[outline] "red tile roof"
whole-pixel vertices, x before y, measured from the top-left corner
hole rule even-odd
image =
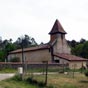
[[[56,56],[69,61],[88,61],[88,59],[82,58],[74,55],[68,54],[63,54],[65,53],[60,54],[57,53],[53,55]]]
[[[66,34],[66,33],[63,28],[59,21],[57,20],[56,20],[51,31],[50,30],[49,34],[53,34],[58,33]]]
[[[49,45],[47,44],[42,44],[44,45],[40,45],[35,47],[25,48],[24,49],[23,48],[24,52],[34,51],[38,50],[49,49]],[[18,50],[11,51],[9,54],[20,53],[22,52],[22,49],[16,49]]]

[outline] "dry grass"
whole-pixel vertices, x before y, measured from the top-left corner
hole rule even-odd
[[[73,74],[72,73],[67,75],[63,74],[58,74],[60,73],[56,74],[48,75],[48,86],[50,87],[45,87],[44,88],[88,88],[88,78],[84,76],[86,75],[79,73],[75,73],[74,77],[73,79]],[[35,85],[29,85],[31,84],[24,82],[26,81],[18,81],[11,79],[7,79],[9,80],[0,81],[0,88],[38,88],[40,87],[38,87]],[[43,81],[43,83],[45,79],[45,75],[35,75],[34,74],[33,79],[36,79],[38,81]],[[43,88],[43,87],[42,87],[39,88]]]
[[[72,74],[68,75],[62,74],[58,74],[54,75],[56,74],[48,75],[48,85],[52,85],[56,88],[88,88],[88,78],[84,76],[86,75],[79,73],[75,73],[74,77],[74,79]],[[46,78],[42,75],[38,76],[34,76],[34,79],[36,79],[40,81],[44,81],[44,78]]]

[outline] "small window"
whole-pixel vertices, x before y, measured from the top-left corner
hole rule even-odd
[[[60,63],[60,60],[55,60],[56,63]]]

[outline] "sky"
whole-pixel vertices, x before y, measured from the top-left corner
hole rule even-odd
[[[43,42],[46,43],[49,41],[50,37],[48,33],[49,33],[52,28],[53,25],[56,19],[58,19],[63,27],[64,29],[68,34],[66,34],[66,39],[69,40],[74,40],[78,41],[82,38],[88,40],[88,0],[0,0],[0,35],[2,38],[2,40],[7,39],[8,39],[12,38],[14,42],[17,38],[21,36],[26,34],[30,36],[31,37],[35,38],[36,42],[39,43]]]

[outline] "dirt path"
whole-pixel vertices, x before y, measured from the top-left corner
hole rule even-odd
[[[12,73],[3,73],[1,74],[0,75],[0,81],[6,79],[14,76],[16,74]]]

